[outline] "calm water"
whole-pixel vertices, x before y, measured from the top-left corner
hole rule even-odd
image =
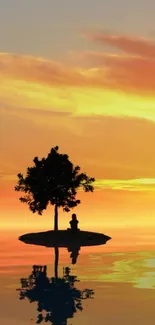
[[[1,284],[0,299],[1,303],[0,324],[6,325],[19,324],[36,324],[36,322],[43,324],[66,325],[75,325],[79,324],[90,325],[98,325],[102,324],[111,325],[115,323],[121,325],[127,324],[137,325],[142,324],[155,325],[155,249],[152,244],[148,245],[139,245],[137,240],[137,246],[127,245],[120,249],[113,249],[120,246],[114,240],[105,245],[96,247],[81,248],[75,265],[71,264],[70,253],[65,249],[59,249],[59,261],[58,268],[55,270],[55,254],[54,249],[27,245],[17,240],[17,234],[2,234],[0,241],[0,280]],[[33,267],[34,265],[43,267],[39,269]],[[55,280],[56,272],[59,279]],[[71,269],[64,269],[67,267]]]

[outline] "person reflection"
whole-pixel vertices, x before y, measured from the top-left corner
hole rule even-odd
[[[70,268],[68,267],[63,268],[63,277],[59,277],[57,276],[50,278],[47,277],[47,266],[41,266],[35,265],[32,267],[32,271],[28,278],[20,278],[21,283],[20,294],[19,299],[23,299],[27,298],[31,302],[37,302],[37,310],[38,314],[36,323],[39,324],[44,321],[54,325],[67,325],[67,319],[73,317],[78,310],[83,311],[82,300],[85,299],[92,298],[94,293],[95,292],[91,289],[80,290],[75,287],[75,282],[79,282],[76,275],[70,276]]]
[[[70,256],[72,263],[72,264],[76,264],[78,256],[79,256],[80,246],[74,246],[70,245],[69,247],[68,245],[68,252],[72,253],[70,255]]]

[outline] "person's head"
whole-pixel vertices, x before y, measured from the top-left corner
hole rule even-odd
[[[75,220],[76,220],[76,214],[72,214],[72,219]]]

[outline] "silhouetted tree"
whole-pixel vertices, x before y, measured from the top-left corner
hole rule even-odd
[[[82,186],[85,192],[93,192],[94,188],[92,184],[95,180],[94,178],[90,178],[84,173],[80,173],[80,166],[74,166],[70,160],[67,154],[61,154],[58,152],[59,148],[57,145],[56,147],[52,148],[50,152],[47,157],[40,160],[36,156],[33,161],[35,166],[31,167],[28,167],[26,177],[25,177],[20,172],[18,175],[18,184],[14,190],[24,192],[27,194],[23,197],[19,197],[20,201],[28,204],[30,209],[33,213],[37,212],[41,216],[43,211],[47,208],[48,204],[54,205],[54,230],[58,230],[58,208],[62,207],[64,211],[69,212],[71,208],[73,208],[79,204],[81,201],[76,199],[77,189]]]

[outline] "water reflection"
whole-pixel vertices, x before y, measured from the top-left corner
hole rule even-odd
[[[54,325],[67,325],[67,319],[73,317],[78,310],[83,311],[82,300],[90,298],[93,298],[94,292],[92,289],[88,289],[80,290],[75,287],[75,282],[79,282],[76,275],[71,275],[71,271],[69,267],[63,268],[63,276],[61,277],[58,276],[58,267],[59,251],[58,247],[55,247],[54,277],[50,278],[47,275],[47,266],[32,265],[32,273],[26,278],[20,278],[21,288],[16,290],[20,290],[19,299],[22,300],[26,298],[31,302],[29,303],[37,302],[37,319],[36,323],[39,324],[43,322],[43,321],[48,322]],[[74,253],[72,252],[74,260]]]
[[[155,289],[155,263],[154,252],[135,252],[137,253],[131,252],[133,253],[109,254],[104,255],[98,254],[94,256],[90,256],[91,262],[95,270],[95,274],[93,271],[86,274],[81,275],[79,269],[78,271],[82,280],[87,280],[91,281],[93,280],[97,282],[112,283],[130,283],[134,288],[145,289]]]

